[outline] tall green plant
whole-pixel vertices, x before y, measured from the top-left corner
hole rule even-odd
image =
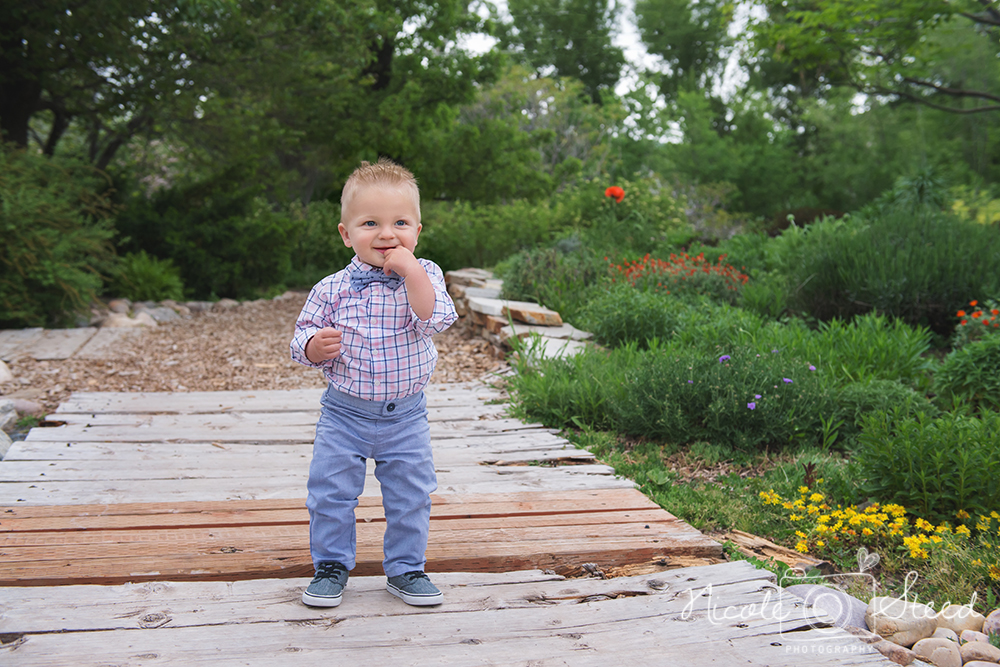
[[[84,310],[101,290],[102,276],[109,268],[114,255],[111,243],[114,231],[109,218],[113,211],[109,182],[100,172],[69,160],[48,158],[0,144],[0,327],[57,326],[72,323],[74,314]]]

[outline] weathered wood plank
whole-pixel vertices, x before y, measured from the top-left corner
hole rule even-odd
[[[272,412],[318,410],[323,389],[300,389],[295,390],[222,391],[216,392],[79,392],[73,394],[57,408],[56,414],[85,413],[175,413],[193,414],[234,411],[241,412]],[[429,407],[465,406],[479,406],[491,401],[498,401],[503,396],[501,392],[481,383],[456,383],[450,384],[428,385],[425,391]],[[123,329],[119,331],[135,331],[130,329]]]
[[[27,356],[34,342],[42,337],[44,329],[40,328],[29,328],[17,330],[4,330],[0,331],[0,360],[7,361],[11,361],[19,356]]]
[[[184,584],[121,588],[127,613],[105,615],[98,628],[67,632],[32,630],[31,616],[19,614],[16,627],[5,621],[3,629],[12,640],[3,646],[22,665],[79,664],[189,664],[204,659],[210,646],[213,665],[294,663],[303,666],[362,660],[369,664],[538,665],[607,666],[609,659],[621,664],[655,664],[780,665],[889,665],[893,664],[843,631],[814,623],[815,612],[762,577],[743,581],[721,587],[712,599],[721,615],[689,608],[690,593],[707,587],[697,574],[713,568],[692,568],[675,573],[689,576],[687,581],[660,582],[660,577],[633,582],[618,580],[575,582],[538,580],[511,584],[513,596],[505,595],[503,582],[475,588],[445,585],[446,605],[417,612],[379,589],[383,580],[352,579],[342,606],[334,610],[309,610],[313,615],[305,618],[294,602],[300,590],[287,585],[269,594],[263,589],[248,595],[246,581],[217,590],[222,602],[199,623],[205,600],[195,606],[174,604],[170,594]],[[351,616],[351,604],[364,605],[365,613]],[[181,619],[180,627],[172,627],[176,616]],[[579,593],[566,593],[578,585]]]
[[[91,327],[46,330],[39,338],[32,343],[29,353],[35,360],[60,360],[69,358],[97,333],[97,328]]]

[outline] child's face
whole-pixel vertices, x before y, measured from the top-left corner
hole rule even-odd
[[[422,227],[419,221],[419,211],[411,193],[401,189],[372,187],[359,191],[348,204],[338,228],[346,246],[354,249],[360,260],[376,267],[384,266],[384,254],[388,249],[401,246],[413,253]]]

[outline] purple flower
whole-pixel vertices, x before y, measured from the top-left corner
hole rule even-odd
[[[816,369],[816,367],[812,365],[809,365],[808,367],[810,371],[815,371]]]
[[[722,363],[731,359],[730,355],[723,355],[719,358],[719,362]]]
[[[693,381],[691,380],[686,381],[689,383],[693,383]]]
[[[755,394],[755,399],[761,399],[762,397],[761,395],[757,394]]]
[[[783,378],[783,382],[787,384],[789,384],[793,382],[791,379],[787,378]]]
[[[777,349],[772,349],[771,353],[777,353],[780,351]]]
[[[753,410],[755,409],[756,405],[756,403],[754,402],[749,402],[747,405],[748,409]]]

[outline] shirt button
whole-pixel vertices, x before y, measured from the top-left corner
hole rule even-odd
[[[395,407],[395,405],[394,403],[390,403],[386,406],[386,410],[389,412],[390,412],[394,411]]]

